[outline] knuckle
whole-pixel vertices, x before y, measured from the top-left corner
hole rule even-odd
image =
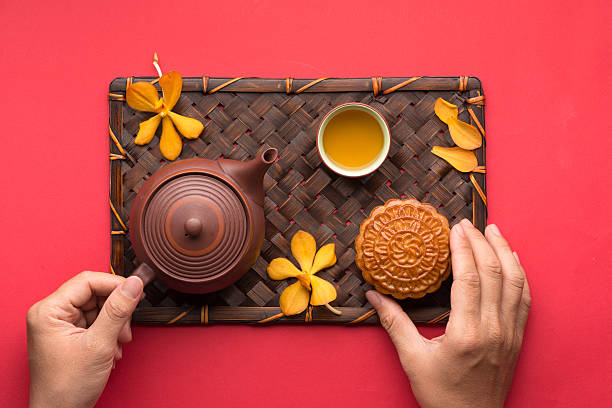
[[[525,309],[528,310],[530,309],[532,301],[531,295],[528,293],[523,293],[522,300],[522,304]]]
[[[88,271],[81,271],[77,276],[77,278],[83,280],[88,281],[92,279],[94,277],[95,273],[96,272]]]
[[[29,328],[35,325],[38,319],[39,315],[40,306],[40,302],[37,302],[29,308],[26,317],[26,322]]]
[[[456,282],[461,285],[462,285],[468,289],[479,289],[480,285],[480,280],[478,274],[474,271],[475,272],[465,273],[453,281]]]
[[[508,357],[506,353],[494,352],[496,353],[491,353],[487,354],[486,358],[489,364],[499,370],[504,364],[507,361]]]
[[[488,328],[487,333],[487,343],[492,346],[501,347],[505,346],[506,341],[504,333],[500,325],[498,324],[493,324]]]
[[[483,264],[483,268],[489,273],[495,275],[501,275],[502,271],[502,267],[500,262],[496,257],[492,257],[486,260],[485,260]]]
[[[463,336],[457,341],[457,348],[460,353],[466,355],[474,354],[476,352],[481,348],[481,341],[480,336],[474,333],[468,333]]]
[[[522,293],[524,286],[524,278],[522,274],[520,273],[512,273],[507,276],[504,283],[506,283],[506,282],[511,286],[521,291]]]
[[[526,320],[527,316],[529,315],[530,307],[523,302],[525,301],[521,301],[521,302],[519,305],[519,312],[522,319],[522,320]]]

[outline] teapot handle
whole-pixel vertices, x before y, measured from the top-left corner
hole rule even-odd
[[[145,263],[141,263],[133,272],[131,276],[136,276],[142,280],[144,286],[146,286],[150,283],[155,279],[155,272],[150,266]]]

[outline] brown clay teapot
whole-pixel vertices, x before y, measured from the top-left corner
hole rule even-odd
[[[259,254],[264,236],[265,220],[263,210],[264,197],[263,178],[270,165],[276,160],[278,151],[270,147],[248,163],[225,159],[215,161],[197,158],[185,159],[166,165],[154,173],[142,186],[134,200],[130,215],[130,239],[137,257],[143,263],[132,273],[142,279],[145,285],[157,279],[168,287],[186,293],[208,293],[228,287],[246,273]]]

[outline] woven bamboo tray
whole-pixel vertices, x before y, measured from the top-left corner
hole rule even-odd
[[[145,289],[146,295],[133,316],[133,322],[144,324],[274,323],[332,323],[341,324],[374,323],[379,320],[364,296],[368,288],[354,262],[354,243],[360,224],[374,207],[392,198],[412,197],[435,206],[452,224],[469,217],[482,232],[487,221],[485,174],[461,174],[430,152],[432,145],[453,146],[448,127],[434,115],[434,102],[439,96],[459,106],[459,118],[480,128],[484,135],[484,98],[480,81],[474,77],[428,77],[344,79],[286,79],[184,77],[182,94],[174,112],[199,119],[205,126],[202,136],[192,142],[185,139],[180,159],[196,156],[211,159],[223,157],[245,161],[266,147],[277,147],[280,159],[269,169],[264,181],[266,233],[261,255],[248,273],[235,284],[220,292],[206,295],[189,295],[176,292],[155,281]],[[125,101],[125,89],[130,82],[155,80],[150,77],[115,78],[110,85],[110,155],[111,271],[128,277],[138,263],[128,238],[129,216],[132,202],[144,181],[165,163],[158,148],[161,125],[154,140],[148,146],[136,146],[133,141],[141,122],[151,115],[132,110]],[[353,101],[369,104],[381,112],[391,128],[392,142],[388,158],[376,172],[361,179],[350,179],[335,175],[321,163],[315,145],[317,127],[324,114],[339,104]],[[324,307],[310,308],[300,315],[278,318],[280,293],[292,282],[270,280],[265,272],[269,261],[276,257],[290,257],[290,238],[300,229],[311,232],[319,245],[335,242],[338,263],[317,275],[334,283],[339,297],[331,304],[343,312],[339,317]],[[438,291],[421,299],[401,301],[401,305],[415,322],[433,324],[447,322],[450,308],[451,277]],[[481,165],[485,165],[485,144],[475,152]]]

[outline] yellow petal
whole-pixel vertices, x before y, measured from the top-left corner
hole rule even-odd
[[[448,102],[441,98],[438,98],[435,103],[434,108],[436,114],[442,122],[448,124],[448,119],[456,119],[458,116],[458,110],[457,106]]]
[[[331,243],[323,246],[317,251],[310,273],[314,274],[323,269],[333,266],[336,262],[335,248],[335,244]]]
[[[301,266],[302,271],[307,273],[310,271],[315,256],[316,248],[316,243],[314,237],[310,234],[304,231],[300,230],[293,237],[291,241],[291,250],[293,255]]]
[[[311,290],[311,275],[307,273],[300,273],[297,277],[298,280],[302,285],[304,287],[309,291]]]
[[[472,151],[466,150],[459,147],[455,147],[447,148],[438,146],[434,146],[431,151],[434,154],[442,158],[458,170],[462,172],[472,172],[478,165],[476,156]]]
[[[482,138],[477,128],[460,120],[451,118],[447,123],[449,127],[450,134],[456,145],[464,149],[471,150],[478,148],[482,145]]]
[[[175,106],[180,96],[182,88],[182,78],[180,74],[175,71],[171,71],[161,76],[159,80],[160,87],[162,88],[164,102],[167,109],[170,110]]]
[[[139,125],[139,130],[137,135],[134,141],[135,144],[139,145],[143,145],[147,144],[152,140],[161,120],[161,116],[158,114],[145,121],[141,122]]]
[[[311,297],[310,302],[313,306],[318,306],[323,305],[332,301],[336,299],[337,295],[335,287],[329,282],[323,279],[313,275],[311,278],[312,293]]]
[[[204,128],[203,124],[199,120],[183,116],[170,111],[169,110],[168,114],[176,127],[181,134],[185,137],[189,139],[194,139],[198,137]]]
[[[151,83],[147,82],[138,82],[129,86],[126,93],[126,100],[129,106],[136,110],[150,112],[156,112],[156,108],[158,107],[159,96],[157,91]]]
[[[281,280],[286,279],[290,277],[296,277],[302,273],[286,258],[274,258],[270,263],[267,269],[268,276],[274,280]]]
[[[171,120],[168,116],[164,116],[162,120],[162,132],[161,139],[159,144],[160,150],[162,154],[165,158],[169,160],[173,160],[177,158],[180,154],[182,149],[182,141],[179,135],[173,125]]]
[[[288,316],[298,314],[304,311],[308,306],[310,294],[298,281],[285,289],[281,295],[279,303],[283,314]]]

